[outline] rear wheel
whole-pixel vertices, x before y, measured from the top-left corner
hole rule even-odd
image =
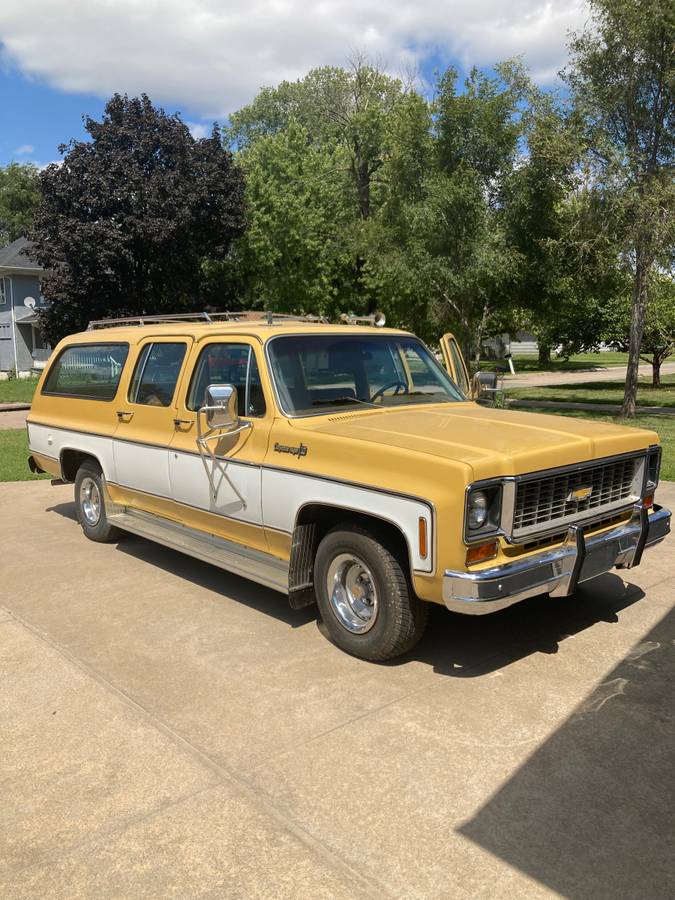
[[[315,560],[315,593],[323,621],[333,642],[349,653],[366,660],[381,661],[396,657],[414,646],[423,634],[427,622],[428,605],[414,594],[405,571],[383,537],[357,527],[343,525],[331,530],[320,543]]]
[[[117,540],[121,536],[121,531],[109,523],[105,507],[105,495],[103,477],[99,466],[94,460],[85,460],[78,470],[75,481],[75,502],[77,518],[86,536],[93,541],[102,542],[109,542]]]

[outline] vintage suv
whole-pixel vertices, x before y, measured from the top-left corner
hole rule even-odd
[[[568,596],[580,583],[612,569],[639,565],[644,551],[669,533],[670,512],[653,502],[661,463],[657,434],[651,431],[482,406],[468,399],[469,379],[459,348],[450,334],[442,340],[445,369],[419,339],[404,331],[354,323],[333,325],[309,318],[202,315],[101,321],[59,343],[37,389],[28,421],[31,469],[74,484],[77,515],[86,536],[95,541],[115,540],[126,530],[288,594],[293,608],[316,602],[332,641],[348,652],[368,660],[385,660],[408,650],[424,632],[429,603],[445,604],[452,612],[487,614],[534,595]]]

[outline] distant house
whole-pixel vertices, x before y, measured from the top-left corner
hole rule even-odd
[[[40,278],[44,270],[31,255],[31,246],[25,238],[20,238],[0,250],[0,373],[16,372],[20,375],[30,374],[33,370],[43,368],[51,350],[43,340],[37,326],[37,311],[46,305],[41,293]]]

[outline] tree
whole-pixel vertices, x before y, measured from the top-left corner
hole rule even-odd
[[[550,363],[551,349],[562,341],[562,335],[558,331],[562,308],[576,306],[575,280],[569,264],[574,236],[570,224],[570,197],[575,186],[575,164],[579,155],[578,137],[574,125],[555,97],[532,88],[523,115],[524,130],[527,152],[507,180],[505,190],[508,199],[505,208],[509,236],[523,259],[515,303],[520,309],[521,326],[537,334],[540,364]]]
[[[154,107],[148,97],[132,98],[115,94],[106,105],[102,122],[84,119],[91,141],[74,141],[60,148],[64,156],[62,166],[50,165],[40,176],[42,199],[31,235],[38,259],[48,272],[42,288],[50,305],[41,318],[41,328],[53,343],[65,334],[82,329],[94,318],[199,308],[205,260],[224,260],[234,239],[245,230],[243,175],[222,145],[216,126],[211,137],[196,141],[180,118]]]
[[[0,247],[26,234],[29,230],[40,198],[37,168],[33,165],[13,162],[4,167],[0,167]]]
[[[521,255],[509,239],[505,214],[505,186],[516,162],[522,125],[519,107],[528,83],[520,66],[509,63],[499,66],[495,79],[473,69],[460,90],[455,70],[450,69],[438,78],[431,114],[429,148],[421,141],[422,153],[410,168],[398,166],[398,178],[390,187],[384,216],[392,246],[370,256],[378,279],[393,294],[403,294],[403,320],[429,338],[437,338],[439,330],[454,330],[478,362],[483,338],[500,326],[511,305],[520,273]],[[417,112],[411,119],[419,126],[425,118]],[[410,171],[419,173],[417,178],[409,178]],[[411,141],[404,142],[410,156]]]
[[[346,183],[362,219],[370,219],[374,206],[377,177],[387,154],[388,124],[407,88],[400,81],[385,74],[361,57],[356,55],[348,69],[328,66],[311,70],[304,78],[294,82],[282,82],[275,88],[265,87],[250,105],[233,114],[224,133],[229,146],[244,150],[263,137],[278,133],[294,121],[304,127],[310,140],[318,147],[340,146],[343,152],[334,174]]]
[[[344,301],[349,294],[348,273],[350,260],[343,236],[350,225],[350,218],[343,192],[333,176],[336,169],[344,165],[344,152],[340,147],[322,148],[311,142],[305,128],[292,119],[284,129],[259,138],[239,157],[246,176],[246,194],[249,226],[245,234],[236,244],[237,261],[245,275],[246,291],[253,303],[260,303],[266,308],[284,312],[308,312],[333,314],[339,310],[338,297]]]
[[[667,0],[591,0],[591,21],[588,29],[571,41],[572,58],[567,75],[577,109],[586,126],[588,181],[604,198],[606,208],[617,228],[624,259],[632,271],[631,319],[628,369],[621,415],[634,416],[640,353],[648,306],[650,277],[656,266],[672,264],[674,236],[672,209],[675,193],[673,178],[675,57],[675,7]]]
[[[270,163],[275,170],[270,176],[277,186],[274,190],[285,195],[290,207],[296,209],[301,195],[307,219],[307,230],[324,217],[328,195],[332,198],[333,214],[340,227],[338,239],[328,239],[321,255],[324,260],[328,252],[334,252],[330,292],[335,306],[364,312],[374,310],[380,303],[368,279],[368,260],[373,248],[372,229],[388,194],[387,164],[392,152],[392,140],[398,118],[403,115],[406,102],[413,95],[423,106],[425,102],[399,80],[382,73],[378,67],[357,56],[348,68],[326,67],[315,69],[296,82],[283,82],[275,88],[264,88],[252,103],[232,115],[224,137],[248,171]],[[296,193],[297,175],[278,181],[279,168],[272,160],[274,155],[251,157],[255,147],[298,126],[304,130],[306,142],[311,149],[311,164],[320,174],[322,187]],[[289,167],[304,171],[309,161],[309,151],[302,147],[295,134],[287,140],[287,150],[300,156]],[[294,276],[299,305],[315,289],[300,282],[311,270],[301,265]],[[333,233],[329,219],[320,226],[325,233]],[[254,198],[249,191],[249,203],[258,208],[261,197]],[[271,232],[265,243],[270,250],[274,238]],[[287,237],[278,229],[276,236],[284,243]],[[251,247],[247,239],[241,243],[242,250]],[[277,251],[283,259],[285,251],[280,246]],[[247,260],[256,269],[254,256]],[[253,280],[261,281],[254,273]]]
[[[675,350],[675,283],[672,276],[658,273],[653,275],[650,287],[650,301],[646,315],[641,348],[641,359],[652,366],[652,387],[661,388],[660,371],[662,365]],[[631,326],[632,321],[630,295],[626,294],[618,297],[610,304],[606,318],[604,339],[618,349],[626,352],[630,346]]]

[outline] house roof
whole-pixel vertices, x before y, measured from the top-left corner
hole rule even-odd
[[[0,268],[16,270],[24,269],[33,271],[38,270],[42,270],[42,266],[31,256],[32,245],[26,238],[20,237],[8,245],[0,249]]]

